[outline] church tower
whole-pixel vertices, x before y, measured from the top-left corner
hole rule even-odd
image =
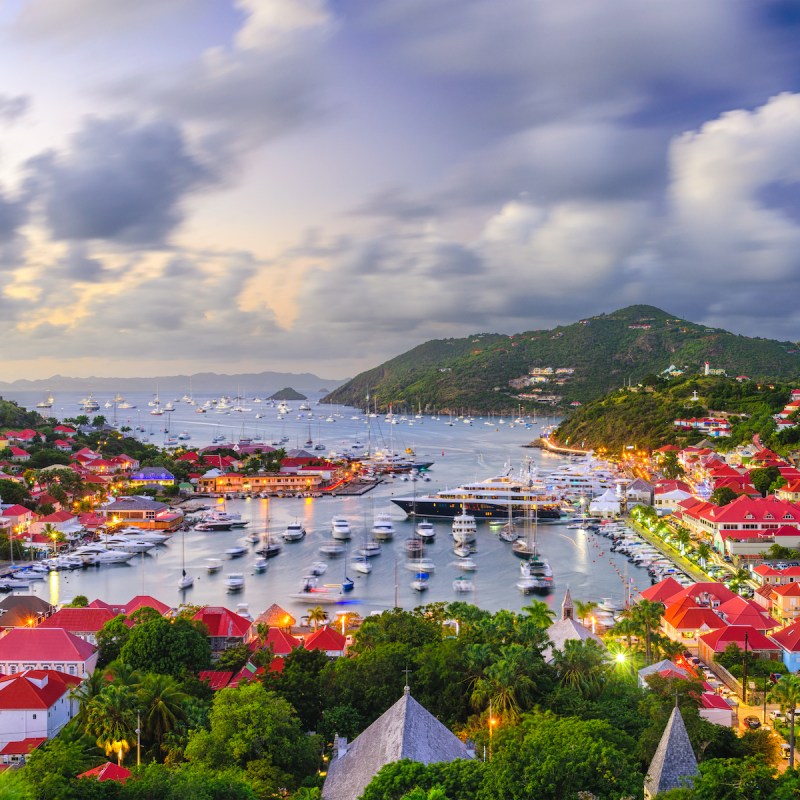
[[[567,589],[562,605],[562,620],[574,619],[574,608],[569,589]]]

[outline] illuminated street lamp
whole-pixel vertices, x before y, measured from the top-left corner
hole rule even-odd
[[[488,721],[489,729],[489,751],[488,756],[490,761],[492,756],[492,751],[493,731],[498,722],[497,718],[494,717],[492,709],[492,703],[490,700]]]

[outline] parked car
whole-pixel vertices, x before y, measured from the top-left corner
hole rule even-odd
[[[744,719],[744,723],[746,727],[750,728],[751,730],[755,730],[761,727],[761,722],[758,718],[754,716],[749,716]]]
[[[779,710],[771,710],[769,713],[770,718],[776,721],[784,721],[785,717],[783,713]]]
[[[723,556],[723,561],[725,561],[727,563],[731,563],[732,561],[732,559],[730,555],[727,554]]]

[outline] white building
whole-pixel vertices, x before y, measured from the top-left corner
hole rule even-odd
[[[15,675],[0,677],[0,747],[4,747],[9,743],[38,738],[52,739],[77,714],[79,703],[69,695],[81,679],[51,670],[27,670]]]
[[[62,628],[45,629],[41,627],[8,629],[0,638],[0,675],[13,675],[28,670],[53,670],[83,679],[94,671],[98,656],[96,647]]]

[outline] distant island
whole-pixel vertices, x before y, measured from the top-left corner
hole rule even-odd
[[[800,372],[800,349],[795,342],[746,337],[682,319],[650,305],[635,305],[607,314],[601,314],[548,330],[532,330],[517,334],[480,333],[458,339],[431,340],[353,378],[327,395],[321,402],[376,407],[384,412],[391,403],[395,411],[420,411],[447,413],[529,413],[539,407],[569,410],[625,385],[636,385],[650,376],[683,376],[698,375],[747,377],[755,381],[794,379]]]
[[[268,400],[285,401],[296,401],[307,400],[306,396],[298,392],[294,389],[290,387],[286,387],[276,392],[269,396]]]

